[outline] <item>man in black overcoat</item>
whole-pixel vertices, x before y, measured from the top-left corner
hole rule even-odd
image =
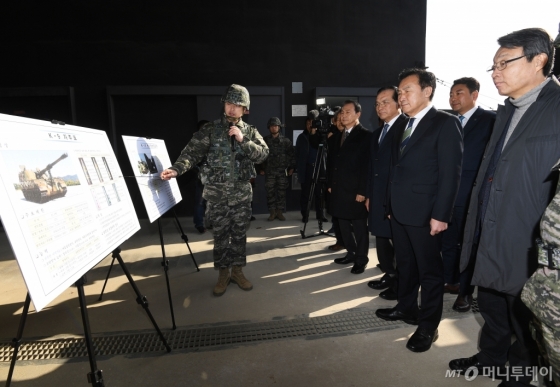
[[[365,205],[370,139],[371,133],[358,122],[361,114],[361,106],[357,101],[345,101],[339,113],[345,130],[334,135],[332,145],[329,149],[329,161],[327,168],[328,180],[327,184],[328,190],[331,194],[331,214],[339,219],[340,230],[347,252],[345,257],[334,259],[335,263],[342,264],[354,263],[350,273],[357,274],[363,273],[368,263],[369,238],[367,231],[367,219],[368,213]]]

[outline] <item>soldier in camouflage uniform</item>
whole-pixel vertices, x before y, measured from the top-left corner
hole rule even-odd
[[[542,363],[552,367],[555,385],[560,387],[560,183],[556,195],[545,211],[540,224],[542,239],[537,239],[538,257],[539,267],[533,275],[526,283],[521,295],[522,300],[534,314],[535,318],[531,324],[531,330],[539,348],[539,352],[544,359]],[[558,170],[560,166],[560,162],[552,170]]]
[[[207,165],[201,168],[201,180],[204,185],[203,198],[207,200],[206,218],[213,224],[214,247],[213,251],[214,267],[219,270],[219,278],[213,292],[216,297],[224,294],[230,281],[234,282],[243,290],[251,290],[253,286],[245,277],[241,267],[246,265],[246,231],[250,221],[252,192],[250,181],[256,174],[253,163],[262,163],[268,155],[269,149],[256,128],[242,121],[242,117],[250,104],[249,93],[245,87],[233,84],[227,90],[221,101],[223,105],[223,117],[204,125],[193,137],[172,167],[163,171],[160,175],[163,181],[180,175],[192,168],[206,157]]]
[[[536,316],[532,323],[531,330],[539,348],[539,352],[544,359],[543,365],[550,366],[553,371],[553,378],[556,386],[560,387],[560,181],[559,181],[556,194],[544,213],[540,223],[541,239],[537,241],[539,267],[533,275],[526,283],[521,295],[523,301]],[[559,33],[553,43],[556,53],[556,61],[553,71],[555,75],[560,75],[560,65],[558,61],[558,52],[560,48],[560,27]],[[560,168],[560,159],[552,170],[557,172]]]
[[[280,133],[280,129],[282,125],[280,119],[276,117],[269,118],[267,125],[271,135],[264,136],[264,140],[269,148],[269,156],[260,167],[260,174],[265,176],[265,186],[267,194],[267,203],[270,214],[268,221],[272,221],[276,218],[282,221],[286,220],[282,213],[283,212],[286,199],[286,191],[289,185],[288,176],[292,176],[295,166],[295,152],[291,141]]]

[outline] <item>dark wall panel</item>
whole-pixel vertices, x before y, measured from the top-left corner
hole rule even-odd
[[[105,90],[107,86],[145,85],[223,86],[233,83],[252,86],[274,85],[284,87],[284,121],[287,128],[286,135],[291,138],[291,128],[304,128],[305,117],[291,117],[291,104],[307,104],[310,111],[314,106],[315,88],[320,87],[375,87],[396,82],[397,74],[404,68],[423,63],[425,59],[426,0],[360,0],[349,2],[337,2],[289,0],[272,2],[258,0],[242,0],[226,3],[219,1],[164,2],[151,0],[103,0],[91,2],[65,0],[54,2],[39,0],[25,0],[9,3],[2,11],[2,88],[74,86],[78,125],[106,130],[110,128]],[[168,141],[176,139],[178,129],[164,126],[158,136]],[[303,82],[303,93],[291,94],[292,82]],[[163,108],[146,105],[141,109],[153,110],[153,117],[159,116]]]

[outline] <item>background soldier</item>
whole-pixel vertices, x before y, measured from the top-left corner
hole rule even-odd
[[[271,135],[264,136],[264,140],[269,148],[269,156],[260,167],[260,174],[265,176],[265,186],[267,194],[267,203],[270,213],[268,221],[272,221],[276,218],[282,221],[286,220],[282,213],[286,202],[286,191],[289,185],[288,176],[292,176],[295,166],[295,155],[294,148],[291,141],[280,133],[280,129],[282,125],[280,119],[276,117],[269,118],[267,125]]]
[[[244,276],[241,267],[246,265],[246,232],[251,216],[252,189],[249,180],[256,175],[253,163],[261,163],[268,155],[268,147],[256,128],[242,121],[242,116],[249,107],[250,103],[249,93],[245,87],[233,84],[226,91],[221,101],[223,105],[223,116],[215,121],[207,123],[195,134],[171,168],[164,170],[161,174],[162,180],[168,180],[184,173],[202,161],[206,156],[208,165],[201,169],[201,179],[204,186],[203,196],[207,201],[207,218],[213,225],[214,247],[213,251],[214,267],[219,270],[219,278],[213,292],[214,296],[221,296],[226,290],[230,280],[237,284],[243,290],[251,290],[253,286]],[[229,270],[232,266],[231,275]]]

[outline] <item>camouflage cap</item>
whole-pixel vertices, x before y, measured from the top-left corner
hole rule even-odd
[[[268,120],[267,127],[276,126],[282,126],[282,124],[279,118],[276,117],[272,117]]]
[[[248,110],[250,106],[250,99],[248,90],[244,87],[236,84],[231,84],[226,90],[221,100],[222,103],[228,102],[234,104],[246,107]]]

